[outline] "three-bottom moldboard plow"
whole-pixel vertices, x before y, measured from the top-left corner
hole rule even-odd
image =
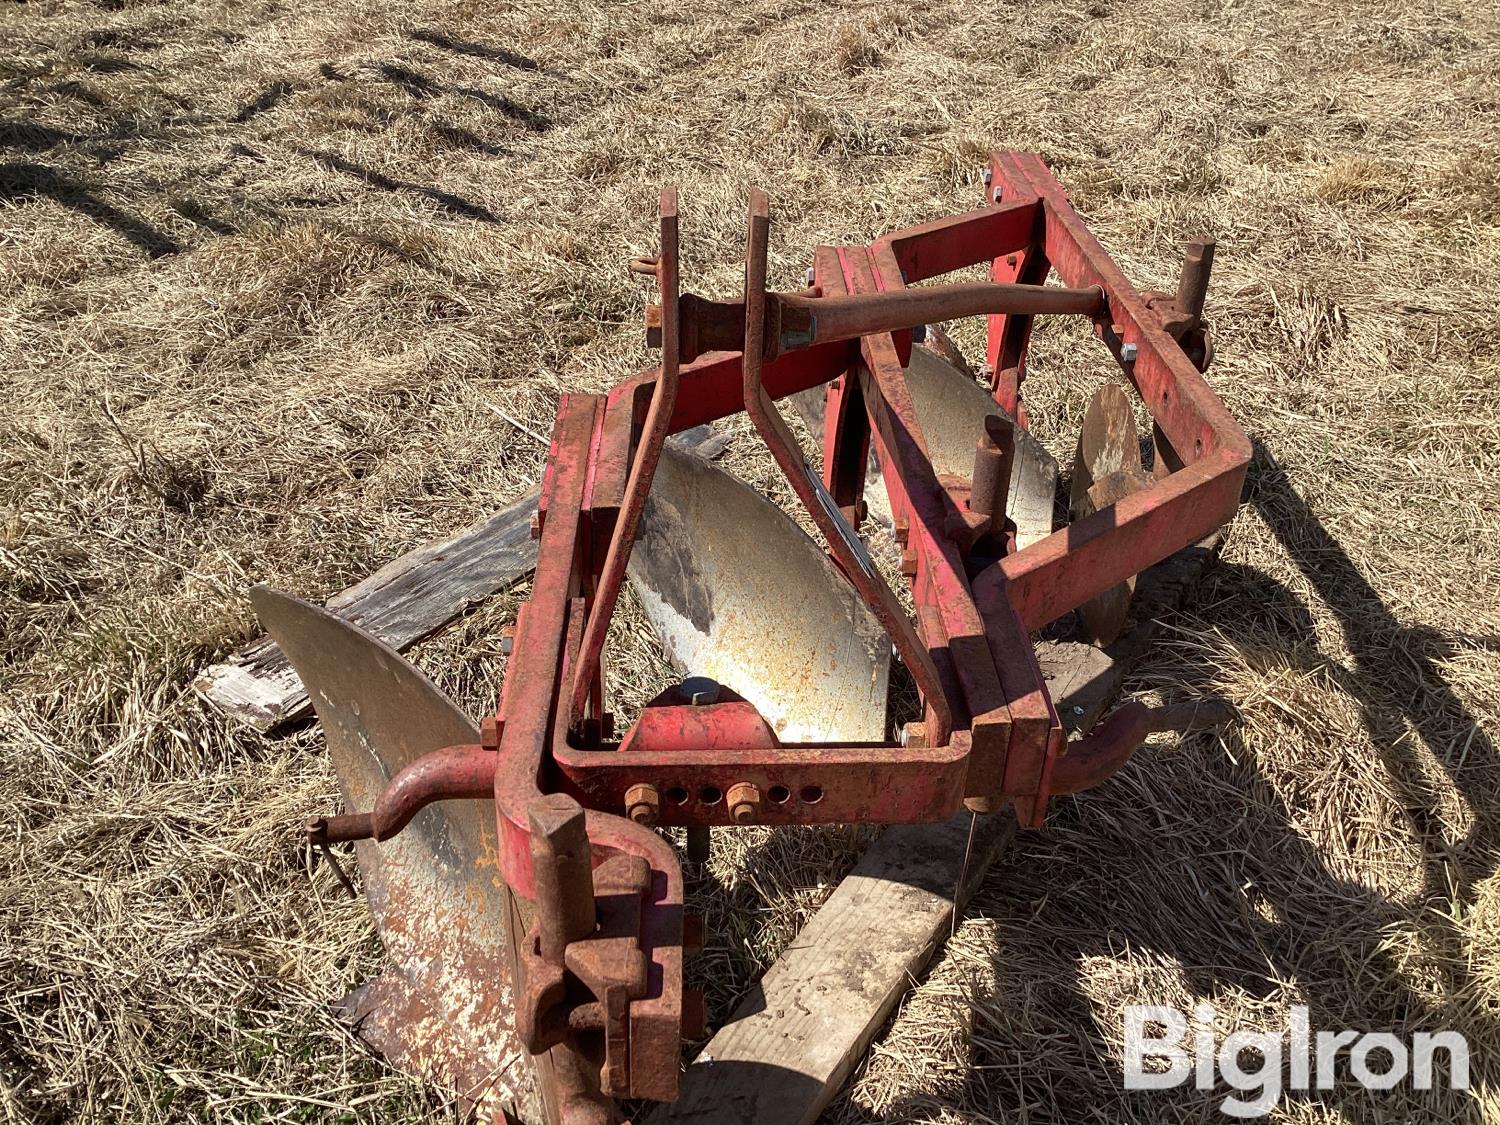
[[[481,1109],[568,1122],[611,1121],[616,1098],[674,1099],[683,1029],[701,1017],[682,985],[685,928],[680,860],[658,827],[683,827],[695,856],[715,825],[932,821],[1011,805],[1022,826],[1041,827],[1050,797],[1090,788],[1120,768],[1148,734],[1221,720],[1222,706],[1120,707],[1077,741],[1066,740],[1029,634],[1077,609],[1092,639],[1109,642],[1125,625],[1135,575],[1216,530],[1236,511],[1249,443],[1201,377],[1211,352],[1201,316],[1212,246],[1192,247],[1177,294],[1138,294],[1090,234],[1039,157],[1007,152],[992,157],[981,209],[895,233],[867,246],[817,248],[805,291],[767,290],[768,201],[752,193],[743,297],[727,302],[679,293],[676,196],[662,193],[660,257],[632,263],[662,290],[646,327],[662,363],[600,395],[566,394],[560,403],[533,532],[541,540],[533,585],[520,611],[497,713],[476,726],[401,658],[358,629],[308,604],[258,587],[255,605],[309,688],[351,809],[308,825],[312,844],[354,841],[390,968],[341,1003],[344,1012],[391,1061],[446,1081]],[[1055,465],[1027,434],[1023,384],[1032,322],[1043,315],[1086,317],[1125,377],[1094,396],[1080,434],[1062,528],[1054,530]],[[615,731],[601,674],[608,629],[626,576],[685,680],[654,698],[627,730]],[[823,543],[741,483],[668,437],[745,411]],[[976,315],[987,316],[986,386],[912,338],[928,324]],[[858,531],[867,520],[893,529],[912,614],[878,569]],[[885,696],[892,650],[916,686],[921,714],[888,731]],[[788,399],[822,432],[822,472],[812,470],[777,403]],[[1154,458],[1144,466],[1127,384],[1151,414]],[[992,281],[921,284],[983,262]]]

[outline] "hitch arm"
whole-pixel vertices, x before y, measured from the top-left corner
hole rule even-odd
[[[1208,699],[1200,701],[1153,708],[1137,702],[1126,703],[1115,710],[1090,734],[1070,746],[1054,763],[1049,783],[1050,794],[1057,795],[1078,793],[1102,783],[1123,767],[1149,734],[1207,729],[1232,722],[1238,715],[1233,705],[1223,699]]]

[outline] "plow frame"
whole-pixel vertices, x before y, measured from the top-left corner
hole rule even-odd
[[[520,609],[497,714],[483,723],[480,746],[453,748],[419,775],[395,778],[379,827],[324,823],[325,840],[392,832],[433,799],[480,796],[491,769],[498,828],[497,874],[522,901],[518,946],[517,1025],[541,1061],[558,1121],[608,1120],[603,1097],[675,1098],[684,1015],[696,1002],[682,991],[683,879],[676,853],[654,826],[940,821],[966,802],[977,812],[1012,803],[1022,826],[1041,827],[1048,798],[1099,783],[1127,760],[1152,722],[1141,705],[1130,705],[1069,746],[1028,634],[1224,525],[1235,512],[1251,449],[1183,346],[1181,307],[1135,289],[1087,229],[1039,156],[1007,152],[991,156],[984,207],[856,246],[817,248],[806,303],[816,317],[817,299],[925,293],[921,282],[986,262],[996,282],[1038,286],[1051,272],[1095,305],[1093,328],[1153,418],[1157,469],[1150,485],[1026,547],[974,563],[973,544],[995,502],[1003,539],[1004,495],[979,497],[977,482],[936,475],[904,375],[915,325],[793,347],[771,345],[767,319],[804,306],[764,288],[768,209],[752,196],[742,350],[697,353],[693,340],[718,338],[693,316],[702,299],[678,296],[676,195],[662,194],[662,257],[651,265],[664,299],[654,325],[664,362],[599,395],[562,396],[532,534],[541,540],[532,590]],[[603,643],[652,476],[667,436],[747,410],[839,567],[875,612],[922,691],[923,716],[894,741],[838,745],[781,743],[754,706],[728,691],[705,706],[670,688],[617,740],[603,697]],[[870,451],[881,468],[917,619],[908,621],[856,536]],[[987,357],[994,400],[1024,426],[1023,385],[1032,314],[989,315]],[[774,402],[820,385],[826,389],[823,472],[809,470]],[[585,809],[570,820],[563,796]]]

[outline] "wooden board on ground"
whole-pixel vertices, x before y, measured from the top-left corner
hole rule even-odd
[[[846,1082],[894,1007],[950,932],[955,914],[1015,833],[1009,811],[978,819],[971,847],[968,812],[940,825],[893,826],[878,839],[684,1073],[679,1101],[655,1107],[641,1119],[649,1125],[681,1125],[712,1122],[727,1125],[791,1125],[813,1122]],[[1038,646],[1038,656],[1064,725],[1070,730],[1090,728],[1117,694],[1124,676],[1150,640],[1154,615],[1179,604],[1218,545],[1217,537],[1184,551],[1141,575],[1137,586],[1136,625],[1106,650],[1072,641],[1050,641]]]
[[[641,1119],[648,1125],[712,1123],[793,1125],[814,1120],[860,1060],[875,1032],[950,931],[955,890],[963,901],[1015,832],[1014,818],[1007,812],[978,819],[967,871],[963,867],[972,816],[965,811],[941,825],[896,826],[886,830],[778,960],[684,1074],[678,1102],[656,1106]]]
[[[430,636],[489,597],[529,575],[534,568],[538,545],[530,538],[530,520],[537,507],[538,491],[533,491],[449,539],[409,552],[328,601],[328,608],[401,651]],[[275,643],[263,636],[235,653],[227,662],[206,669],[194,682],[194,689],[226,714],[263,732],[307,715],[310,705],[299,678]]]

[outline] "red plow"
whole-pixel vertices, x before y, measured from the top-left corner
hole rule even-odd
[[[683,951],[702,939],[684,913],[682,860],[660,828],[686,828],[688,859],[702,859],[715,826],[924,822],[1012,808],[1022,827],[1042,828],[1050,799],[1098,785],[1123,766],[1148,734],[1223,722],[1224,704],[1124,705],[1069,742],[1039,667],[1032,634],[1077,609],[1090,638],[1106,644],[1125,626],[1135,575],[1217,530],[1235,514],[1251,447],[1202,377],[1212,352],[1201,317],[1213,246],[1191,245],[1176,294],[1138,292],[1092,236],[1038,156],[995,153],[982,207],[857,246],[816,248],[805,290],[767,289],[768,200],[751,193],[743,294],[720,302],[680,291],[676,194],[662,192],[659,257],[631,263],[661,289],[646,329],[662,361],[603,395],[565,394],[559,406],[532,536],[540,539],[533,587],[520,610],[497,712],[476,724],[396,653],[328,612],[261,587],[253,593],[261,618],[299,671],[322,720],[350,813],[309,822],[310,844],[353,842],[389,961],[387,972],[340,1002],[342,1012],[389,1060],[452,1085],[485,1114],[570,1123],[615,1121],[618,1099],[675,1099],[684,1033],[701,1023],[701,999],[683,991]],[[1023,393],[1028,339],[1036,316],[1084,317],[1120,372],[1090,403],[1071,470],[1066,519],[1053,517],[1057,469],[1029,436]],[[683,676],[617,731],[603,684],[609,627],[627,580]],[[822,542],[728,474],[671,438],[744,411]],[[974,315],[988,318],[983,384],[914,339],[929,325]],[[899,545],[905,601],[879,568],[860,529],[885,522]],[[920,713],[888,728],[886,697],[892,652],[916,687]],[[822,469],[813,469],[781,409],[790,402],[819,428]],[[1146,468],[1129,387],[1151,417],[1151,466]],[[943,275],[987,262],[991,280],[941,283]]]

